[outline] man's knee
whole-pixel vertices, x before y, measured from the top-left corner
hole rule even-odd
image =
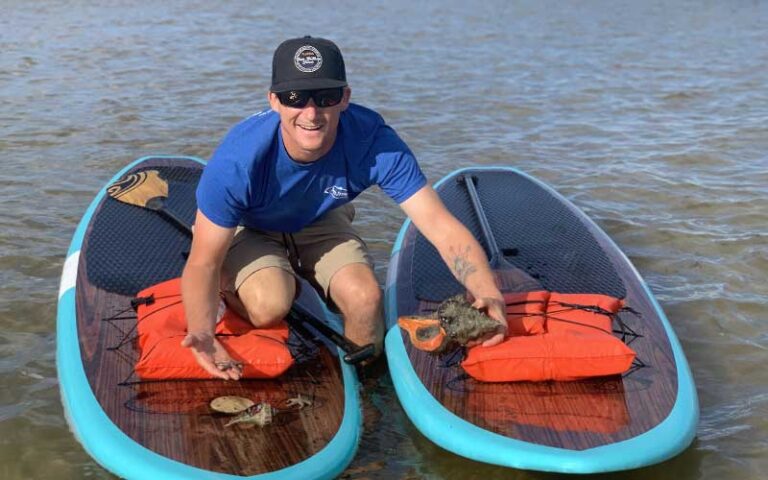
[[[265,297],[261,296],[244,302],[249,319],[253,325],[259,328],[265,328],[274,326],[284,319],[291,307],[291,303],[282,301],[280,299]]]
[[[244,307],[252,324],[259,328],[264,328],[274,326],[284,319],[291,307],[295,293],[295,281],[290,274],[284,272],[288,278],[277,278],[273,275],[261,275],[257,272],[238,289],[238,296]]]
[[[334,301],[342,311],[368,312],[372,312],[378,309],[382,300],[382,295],[381,290],[375,281],[359,281],[357,282],[349,282],[342,285],[336,285],[333,291],[333,297]]]

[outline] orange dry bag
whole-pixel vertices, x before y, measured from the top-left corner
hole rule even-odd
[[[468,374],[477,380],[491,382],[518,381],[573,380],[592,377],[620,374],[628,370],[634,361],[635,352],[612,334],[612,317],[624,306],[622,301],[609,296],[593,294],[562,294],[554,292],[530,292],[522,294],[506,294],[505,299],[507,304],[509,331],[511,335],[500,344],[490,347],[476,346],[468,349],[466,359],[460,364]],[[532,327],[524,328],[521,323],[526,318],[538,325],[539,318],[544,318],[545,333],[530,335]],[[516,311],[510,313],[510,303],[519,303]]]
[[[535,335],[545,333],[545,315],[548,301],[550,297],[550,292],[546,291],[532,291],[534,292],[511,293],[506,293],[503,295],[505,300],[508,330],[507,334],[511,336],[526,335]]]
[[[616,337],[586,333],[573,332],[563,334],[559,333],[512,337],[493,347],[474,347],[469,349],[467,357],[461,364],[465,371],[478,380],[490,382],[519,381],[573,380],[597,376],[603,376],[621,373],[629,369],[635,356],[634,352]]]
[[[186,334],[186,321],[181,300],[180,277],[150,287],[140,292],[135,300],[138,318],[137,329],[138,335],[137,344],[141,355],[134,369],[141,379],[159,380],[164,379],[210,379],[211,375],[198,365],[191,350],[180,345]],[[286,323],[274,328],[258,329],[222,304],[215,332],[218,340],[234,360],[243,364],[243,378],[274,378],[286,371],[293,363],[293,358],[286,344],[289,333]]]

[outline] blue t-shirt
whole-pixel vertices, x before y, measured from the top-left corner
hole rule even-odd
[[[208,219],[220,226],[230,228],[240,225],[265,230],[284,232],[296,232],[330,210],[349,202],[371,185],[376,184],[397,203],[403,202],[426,184],[426,180],[409,148],[375,111],[351,103],[341,115],[335,144],[326,155],[311,163],[299,163],[290,158],[283,144],[278,113],[268,110],[251,116],[234,127],[219,146],[203,172],[196,194],[198,207]]]

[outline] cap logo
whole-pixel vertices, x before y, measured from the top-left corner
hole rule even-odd
[[[322,65],[323,59],[319,51],[313,46],[306,45],[299,48],[294,55],[294,64],[298,70],[305,73],[309,73],[317,71]]]

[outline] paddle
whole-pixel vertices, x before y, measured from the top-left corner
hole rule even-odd
[[[129,175],[108,187],[107,192],[109,196],[124,203],[155,211],[172,222],[183,231],[191,235],[191,226],[167,209],[165,203],[168,196],[168,183],[159,176],[159,172],[155,170],[148,170]]]
[[[160,175],[157,170],[148,170],[129,175],[107,188],[107,194],[112,198],[121,202],[154,211],[173,223],[181,230],[191,237],[193,233],[190,225],[166,208],[165,201],[168,196],[168,183]],[[308,324],[339,347],[345,354],[343,358],[346,363],[356,364],[373,356],[375,352],[375,345],[369,344],[361,347],[336,331],[318,319],[298,304],[294,304],[286,321],[293,326],[303,323]]]
[[[295,328],[302,330],[302,324],[306,323],[330,340],[342,350],[345,352],[343,359],[347,364],[356,364],[372,357],[375,352],[375,346],[372,344],[368,344],[361,347],[359,346],[324,323],[315,319],[312,315],[299,304],[294,304],[286,319],[289,324]]]
[[[541,289],[541,284],[526,272],[507,261],[498,246],[483,208],[474,183],[476,178],[471,175],[463,174],[458,177],[458,182],[464,184],[470,197],[474,212],[479,222],[483,236],[489,249],[490,256],[489,263],[492,268],[501,269],[506,270],[513,275],[516,290],[521,291]]]

